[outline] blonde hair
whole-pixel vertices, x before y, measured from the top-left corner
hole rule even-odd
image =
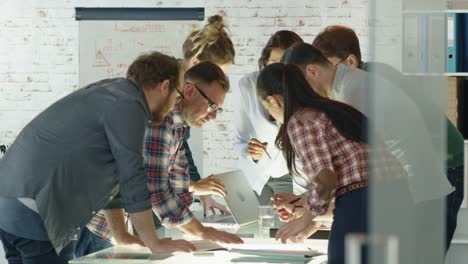
[[[227,28],[222,17],[218,15],[215,15],[208,18],[208,22],[202,29],[192,32],[185,41],[182,48],[183,50],[184,59],[188,60],[192,58],[196,58],[200,61],[208,61],[220,65],[231,63],[234,63],[235,52],[234,49],[233,44],[226,31]]]

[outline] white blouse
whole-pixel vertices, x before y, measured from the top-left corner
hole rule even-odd
[[[275,121],[270,121],[268,111],[263,107],[258,98],[256,92],[256,84],[259,72],[254,72],[247,75],[240,80],[237,89],[233,89],[233,97],[235,105],[234,121],[235,125],[234,148],[239,155],[238,167],[243,171],[247,178],[251,188],[259,194],[270,177],[277,178],[288,174],[286,161],[282,153],[275,145],[275,140],[281,125]],[[268,142],[267,151],[271,158],[265,153],[260,160],[254,162],[248,152],[248,144],[251,138],[255,138],[262,142]],[[295,194],[301,194],[306,191],[309,182],[308,178],[296,174],[293,178],[293,189]],[[301,173],[302,165],[298,164],[298,169]]]

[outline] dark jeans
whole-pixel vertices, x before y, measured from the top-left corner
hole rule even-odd
[[[78,257],[84,256],[104,249],[112,247],[113,245],[112,243],[96,234],[95,234],[85,227],[78,235],[78,237],[75,248],[75,256]]]
[[[464,197],[464,168],[465,167],[461,166],[456,168],[447,168],[447,177],[452,186],[455,187],[455,191],[450,194],[446,197],[446,251],[449,249],[451,241],[452,241],[457,224],[457,216],[462,202]]]
[[[9,264],[56,264],[54,263],[62,264],[66,264],[69,260],[73,259],[73,252],[69,249],[73,247],[72,242],[64,248],[58,256],[50,241],[45,241],[33,240],[20,237],[14,235],[6,232],[0,228],[0,239],[2,242],[4,249],[6,258]]]
[[[367,200],[368,192],[367,188],[364,188],[349,192],[338,198],[336,200],[334,212],[334,220],[331,229],[328,247],[328,264],[345,264],[345,238],[348,233],[360,233],[367,234],[368,227],[367,225],[368,217],[367,219],[368,205]],[[367,263],[367,252],[363,251],[361,255],[362,257],[362,263]]]

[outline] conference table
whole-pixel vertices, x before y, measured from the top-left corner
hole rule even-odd
[[[328,240],[324,239],[307,239],[302,243],[296,244],[288,242],[284,244],[270,237],[270,232],[266,232],[258,227],[258,223],[253,223],[235,229],[231,228],[223,229],[224,230],[238,235],[244,240],[244,244],[238,245],[215,243],[204,241],[200,241],[195,238],[184,235],[176,228],[166,228],[162,227],[157,229],[158,237],[170,237],[176,239],[183,238],[194,243],[198,251],[190,253],[160,254],[151,254],[148,248],[137,246],[116,246],[79,258],[73,260],[68,263],[75,264],[94,264],[98,263],[121,264],[155,263],[182,264],[194,263],[198,264],[211,263],[215,264],[226,263],[305,263],[320,264],[327,263],[327,250]],[[199,207],[190,207],[196,216],[200,215]],[[275,221],[275,228],[281,225],[279,221]]]

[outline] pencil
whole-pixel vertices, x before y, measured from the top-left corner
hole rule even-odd
[[[293,204],[300,200],[301,198],[302,197],[298,197],[294,199],[290,201],[289,200],[289,204]]]
[[[266,149],[265,147],[264,150],[267,156],[271,159],[273,158],[271,156]]]

